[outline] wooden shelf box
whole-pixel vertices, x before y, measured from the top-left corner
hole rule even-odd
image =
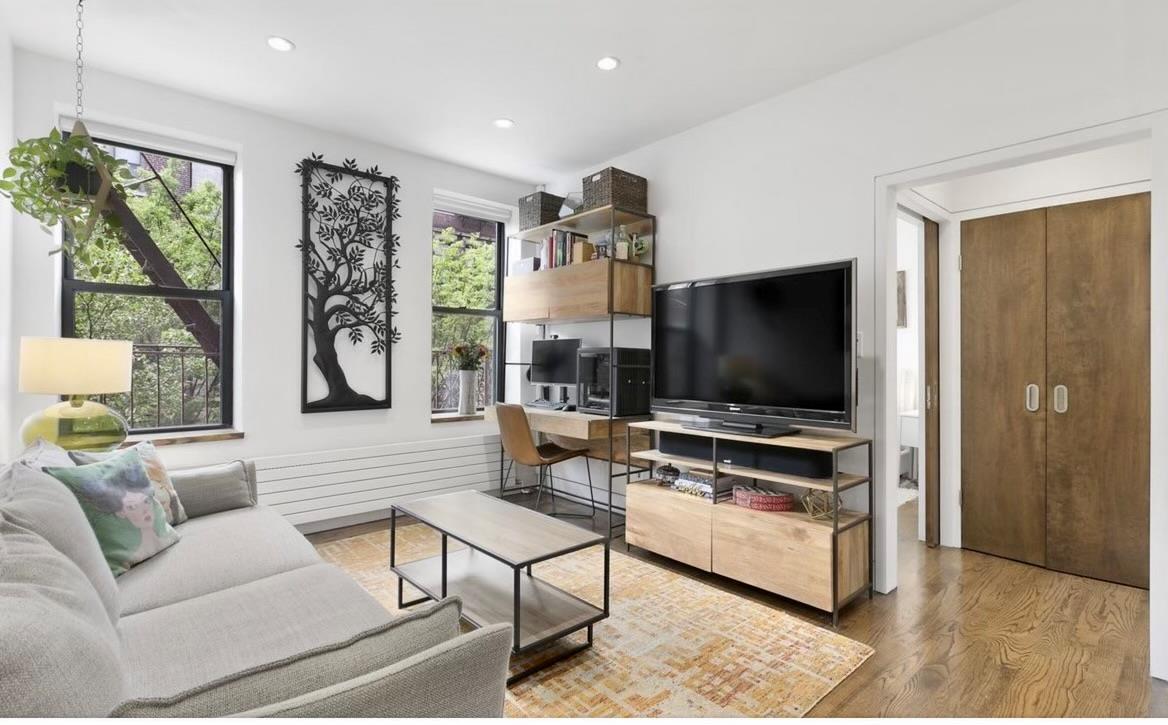
[[[503,322],[581,321],[606,317],[610,314],[648,316],[651,312],[651,267],[637,263],[608,259],[602,259],[504,278]],[[608,302],[611,282],[611,306]]]

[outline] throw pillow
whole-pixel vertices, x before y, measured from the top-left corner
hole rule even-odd
[[[155,490],[156,497],[165,514],[167,523],[177,525],[186,521],[188,516],[176,491],[169,473],[155,447],[150,441],[144,441],[129,448],[137,451],[146,469],[147,475]],[[118,453],[99,453],[75,451],[69,453],[70,458],[78,465],[90,464],[107,460]]]
[[[77,498],[100,544],[107,563],[116,577],[123,574],[133,566],[148,559],[177,542],[180,536],[167,522],[139,453],[131,448],[100,462],[68,468],[46,467],[45,471],[65,484]]]
[[[62,448],[39,437],[35,442],[28,446],[18,457],[18,461],[38,470],[47,466],[68,467],[75,465],[68,452]]]

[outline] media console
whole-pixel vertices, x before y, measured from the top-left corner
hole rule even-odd
[[[866,592],[872,594],[872,529],[870,513],[836,508],[828,518],[814,518],[801,508],[786,512],[756,511],[735,505],[732,501],[706,499],[673,490],[652,477],[656,463],[677,466],[796,488],[801,493],[815,489],[838,497],[840,492],[867,485],[868,512],[873,511],[871,440],[848,435],[806,432],[766,439],[708,429],[690,429],[670,420],[630,422],[628,428],[646,431],[656,438],[656,445],[646,451],[625,454],[649,463],[650,480],[629,483],[626,496],[626,542],[706,571],[722,575],[801,602],[830,613],[833,626],[838,625],[840,609]],[[844,451],[866,448],[868,474],[841,472],[838,460]]]

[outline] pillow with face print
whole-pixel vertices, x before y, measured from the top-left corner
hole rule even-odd
[[[186,521],[188,517],[167,470],[153,443],[144,441],[133,446],[132,449],[137,451],[145,467],[148,476],[154,488],[156,497],[166,515],[167,522],[175,526]],[[104,453],[75,451],[70,451],[67,456],[78,466],[107,460],[121,452]]]
[[[135,449],[129,449],[100,462],[72,467],[45,467],[45,471],[65,484],[77,498],[98,540],[107,562],[115,577],[177,542],[180,536],[169,524],[141,457]]]

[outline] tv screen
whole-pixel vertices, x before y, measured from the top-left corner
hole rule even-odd
[[[575,386],[577,382],[577,354],[581,343],[580,339],[549,339],[532,341],[532,357],[530,371],[530,382],[547,385],[566,385]]]
[[[850,425],[853,376],[852,343],[852,261],[758,274],[659,286],[655,289],[653,333],[654,407],[663,411],[708,413],[720,416],[753,416]]]

